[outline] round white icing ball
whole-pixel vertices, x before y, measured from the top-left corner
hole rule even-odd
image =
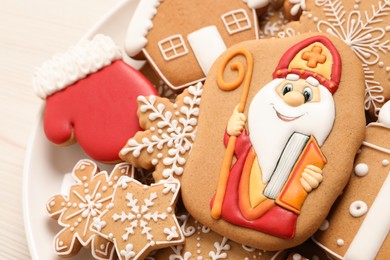
[[[356,201],[350,204],[349,211],[352,216],[357,218],[362,216],[367,212],[368,208],[366,203],[362,201]]]
[[[364,163],[360,163],[355,166],[355,174],[358,176],[362,177],[367,175],[369,170],[368,165]]]
[[[378,122],[390,127],[390,101],[389,101],[385,103],[380,110],[378,117]]]

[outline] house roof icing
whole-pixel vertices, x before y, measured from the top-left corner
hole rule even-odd
[[[153,26],[152,20],[157,12],[157,8],[160,4],[160,0],[140,0],[140,1],[133,15],[128,28],[125,41],[125,50],[129,56],[134,56],[138,54],[147,43],[146,36],[148,32]]]

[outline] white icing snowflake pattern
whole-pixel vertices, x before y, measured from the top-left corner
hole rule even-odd
[[[196,136],[197,120],[199,113],[199,106],[201,101],[202,89],[202,84],[198,83],[196,86],[192,86],[187,89],[176,99],[176,103],[161,102],[163,98],[152,96],[147,97],[141,96],[138,99],[141,116],[145,114],[149,122],[150,128],[140,134],[129,140],[127,144],[121,151],[121,158],[131,162],[144,155],[150,156],[149,160],[156,170],[153,174],[155,178],[169,180],[179,178],[182,174],[186,160]],[[163,167],[156,167],[159,163]],[[167,147],[167,152],[162,151]],[[162,171],[157,173],[157,168]]]
[[[136,258],[143,257],[156,246],[159,248],[166,243],[166,247],[182,243],[184,239],[174,214],[174,209],[180,185],[177,181],[173,182],[162,182],[148,186],[144,185],[137,181],[131,178],[124,177],[119,180],[112,200],[108,209],[101,214],[94,222],[91,229],[95,232],[114,243],[119,257],[126,260]]]
[[[116,165],[109,178],[108,173],[104,171],[99,172],[96,164],[89,160],[82,160],[77,163],[72,172],[72,176],[76,183],[70,188],[68,196],[58,195],[51,198],[47,204],[47,209],[50,215],[56,219],[59,214],[58,223],[64,228],[55,236],[55,249],[57,253],[62,256],[68,256],[74,254],[78,247],[74,247],[74,240],[76,239],[84,246],[89,246],[92,241],[92,252],[96,259],[112,259],[113,255],[113,246],[110,242],[103,238],[98,236],[89,230],[91,223],[108,205],[111,200],[117,182],[119,178],[134,173],[133,168],[127,163],[123,163]],[[102,222],[99,226],[103,227],[106,223]],[[73,237],[72,241],[66,238],[66,237]]]

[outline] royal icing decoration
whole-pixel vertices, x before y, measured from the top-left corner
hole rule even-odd
[[[366,110],[372,110],[377,117],[379,111],[385,100],[384,94],[387,92],[386,87],[390,78],[390,60],[388,54],[390,50],[390,27],[388,26],[390,22],[390,0],[382,0],[370,1],[373,3],[363,5],[360,0],[348,1],[350,0],[316,0],[316,1],[306,1],[308,11],[300,20],[300,26],[290,25],[289,29],[295,29],[300,32],[314,31],[325,32],[333,35],[344,41],[356,55],[361,60],[365,76],[365,106]]]
[[[358,176],[362,177],[368,174],[369,170],[368,165],[363,163],[362,163],[355,165],[355,174]]]
[[[362,201],[356,201],[352,203],[349,209],[350,214],[354,217],[360,217],[364,215],[367,211],[368,209],[367,204]]]
[[[176,102],[172,104],[168,99],[152,96],[146,97],[142,96],[138,97],[140,121],[141,126],[145,131],[137,133],[136,136],[128,141],[126,146],[120,151],[120,156],[123,160],[128,161],[137,166],[147,169],[155,167],[153,175],[156,181],[164,179],[179,179],[183,173],[186,160],[196,136],[197,120],[199,113],[199,106],[201,101],[202,89],[202,83],[190,87],[177,97]]]
[[[163,182],[149,186],[144,185],[133,179],[128,177],[124,177],[119,180],[113,197],[108,208],[96,219],[90,229],[95,232],[114,243],[116,248],[117,254],[120,259],[137,259],[146,256],[151,250],[166,247],[183,243],[184,237],[174,214],[174,210],[180,186],[179,182]]]
[[[207,227],[203,225],[188,215],[182,215],[177,218],[182,222],[181,227],[182,231],[186,238],[185,245],[174,246],[158,251],[155,255],[150,256],[151,260],[158,259],[211,259],[213,260],[222,259],[273,259],[282,252],[269,252],[253,248],[238,244],[212,231]]]
[[[266,38],[277,37],[279,33],[280,33],[284,32],[285,26],[291,21],[285,17],[283,11],[281,10],[274,10],[271,5],[267,12],[263,15],[261,20],[259,22],[260,31],[259,35],[260,39]]]
[[[50,199],[47,205],[47,210],[52,218],[58,219],[58,224],[64,228],[54,237],[54,244],[56,253],[61,256],[71,256],[77,253],[80,248],[80,244],[85,247],[90,246],[93,255],[98,259],[113,259],[114,251],[113,244],[101,237],[90,231],[90,226],[95,219],[109,206],[117,182],[120,177],[133,174],[133,167],[126,163],[121,163],[116,165],[110,176],[104,171],[99,172],[96,164],[89,160],[82,160],[77,163],[73,170],[72,175],[76,183],[70,189],[68,195],[57,195]],[[102,227],[106,223],[101,223]]]
[[[300,11],[305,11],[306,9],[306,0],[288,0],[292,7],[289,12],[292,16],[296,16]]]
[[[60,90],[72,84],[80,79],[85,78],[88,74],[93,73],[117,60],[122,58],[122,54],[118,46],[109,37],[100,34],[95,36],[92,41],[84,40],[77,45],[70,48],[67,52],[55,55],[52,59],[45,62],[35,73],[33,80],[33,86],[36,94],[43,99]]]

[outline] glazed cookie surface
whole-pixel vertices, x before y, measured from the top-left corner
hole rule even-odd
[[[294,246],[303,242],[313,234],[322,223],[331,206],[348,181],[354,156],[364,136],[365,124],[363,101],[363,74],[357,59],[343,42],[334,37],[317,34],[307,34],[292,38],[250,41],[236,45],[224,53],[215,63],[204,85],[196,140],[185,168],[182,192],[184,204],[192,216],[218,233],[242,244],[266,250],[277,250]]]

